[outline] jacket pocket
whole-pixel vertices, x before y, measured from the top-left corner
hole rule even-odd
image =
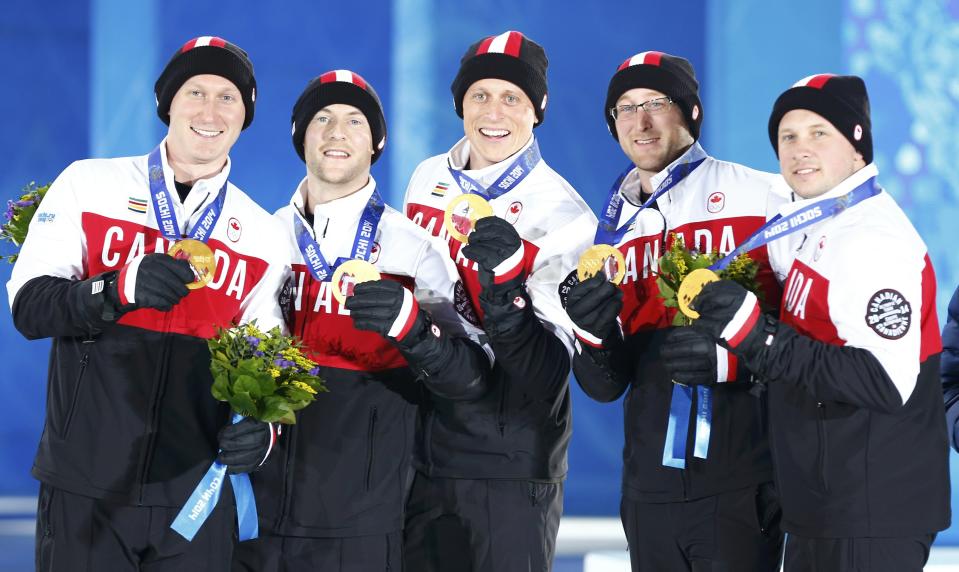
[[[86,367],[89,361],[89,353],[84,353],[80,361],[78,370],[73,389],[70,405],[64,420],[61,433],[63,440],[68,437],[79,399],[82,388],[82,384]]]
[[[828,437],[825,422],[825,405],[821,402],[817,402],[817,412],[818,416],[817,421],[818,448],[817,465],[819,485],[822,492],[829,493],[829,488],[827,476],[828,472]]]
[[[374,463],[375,455],[375,443],[377,416],[377,409],[375,406],[370,409],[368,429],[368,444],[367,465],[365,486],[367,491],[370,491]]]

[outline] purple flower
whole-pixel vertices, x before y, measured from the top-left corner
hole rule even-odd
[[[320,368],[318,366],[313,368],[308,372],[310,375],[315,377],[319,375]]]
[[[29,207],[35,204],[36,203],[32,200],[19,200],[14,203],[14,206],[21,208]]]
[[[281,358],[276,358],[274,361],[274,365],[280,368],[286,368],[294,366],[295,362]]]
[[[11,221],[14,215],[14,206],[13,201],[8,200],[8,205],[5,214],[6,219]]]
[[[261,341],[259,337],[253,336],[246,336],[245,339],[252,349],[257,349],[259,346]]]
[[[254,351],[253,355],[256,357],[261,357],[265,355],[263,351],[257,350],[258,351]]]

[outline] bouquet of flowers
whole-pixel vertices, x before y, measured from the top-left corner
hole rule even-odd
[[[671,233],[671,246],[658,261],[658,272],[657,283],[660,297],[664,299],[664,306],[678,309],[677,292],[681,283],[691,271],[701,268],[708,268],[721,259],[717,251],[701,253],[694,249],[687,249],[681,236]],[[754,292],[761,301],[764,297],[757,280],[758,264],[745,251],[733,259],[725,269],[715,271],[721,279],[729,279],[739,284],[749,291]],[[674,326],[690,325],[690,319],[681,312],[677,311],[672,322]]]
[[[317,393],[327,391],[323,380],[318,377],[318,365],[303,355],[299,341],[292,337],[282,335],[277,326],[265,333],[257,327],[255,321],[244,325],[218,331],[218,335],[208,341],[211,357],[211,369],[214,380],[211,392],[217,400],[227,402],[236,413],[265,422],[295,423],[295,412],[313,402]]]
[[[8,200],[8,205],[5,214],[5,220],[0,227],[0,239],[12,242],[17,248],[21,247],[26,237],[30,223],[42,199],[51,185],[37,186],[35,182],[31,183],[24,187],[18,200]],[[3,257],[11,263],[16,261],[18,253]]]

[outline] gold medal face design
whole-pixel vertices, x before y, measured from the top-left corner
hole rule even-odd
[[[333,295],[340,304],[342,306],[347,298],[353,295],[353,290],[356,285],[361,283],[380,279],[380,274],[374,265],[362,260],[354,259],[345,262],[338,266],[331,279],[331,286]]]
[[[592,277],[598,273],[603,273],[610,282],[619,286],[625,275],[625,260],[623,254],[616,248],[607,244],[599,244],[591,247],[582,253],[577,264],[577,276],[581,282]]]
[[[168,250],[167,254],[176,259],[188,260],[196,280],[186,285],[188,289],[192,290],[204,287],[213,279],[216,268],[216,261],[213,252],[208,245],[203,242],[192,239],[185,239],[176,243]]]
[[[690,308],[690,304],[707,283],[718,281],[719,277],[711,270],[704,268],[692,270],[680,284],[677,294],[677,300],[680,311],[688,317],[695,320],[699,318],[699,313]]]
[[[475,194],[469,193],[458,196],[448,204],[444,217],[444,224],[450,236],[463,243],[468,243],[468,236],[472,231],[477,220],[493,215],[493,208],[484,198]]]

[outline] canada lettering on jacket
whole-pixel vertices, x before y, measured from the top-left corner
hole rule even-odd
[[[339,304],[333,296],[333,292],[330,281],[319,282],[317,294],[312,307],[312,312],[330,314],[335,311],[337,314],[346,316],[350,315],[349,310]],[[307,272],[303,271],[294,271],[294,278],[297,285],[296,292],[296,296],[293,301],[293,307],[295,312],[301,312],[303,305],[303,294],[305,290],[304,286],[306,279]]]
[[[645,279],[658,274],[658,263],[660,239],[655,239],[642,245],[643,251],[642,278]],[[639,274],[637,260],[636,249],[638,245],[634,244],[629,246],[625,254],[625,273],[622,283],[626,284],[639,280]]]
[[[439,217],[431,216],[428,221],[424,224],[425,215],[422,211],[418,211],[413,214],[412,219],[414,223],[423,228],[432,235],[441,237],[445,241],[449,241],[450,237],[447,230]],[[437,231],[437,226],[440,229]]]
[[[226,284],[225,294],[241,301],[244,296],[247,271],[247,262],[242,258],[238,258],[234,266],[228,252],[218,249],[214,249],[214,256],[216,264],[216,271],[213,279],[206,287],[215,290],[220,290]],[[146,238],[143,232],[135,233],[127,251],[125,259],[120,249],[125,245],[114,246],[114,242],[122,242],[124,238],[124,232],[122,228],[117,226],[110,226],[105,234],[101,256],[101,261],[106,268],[118,268],[130,262],[137,257],[146,254]],[[168,251],[173,242],[158,236],[155,241],[151,253]]]
[[[682,238],[684,244],[688,245],[692,244],[695,249],[700,252],[714,252],[714,232],[708,228],[700,228],[693,230],[693,240],[690,242],[687,238],[685,231],[676,232],[678,238]],[[723,255],[733,251],[736,247],[736,242],[732,225],[724,225],[721,230],[719,239],[718,252]]]
[[[811,289],[815,278],[811,276],[807,278],[800,269],[794,268],[791,272],[787,284],[786,293],[784,297],[785,310],[800,320],[805,320],[806,307]]]

